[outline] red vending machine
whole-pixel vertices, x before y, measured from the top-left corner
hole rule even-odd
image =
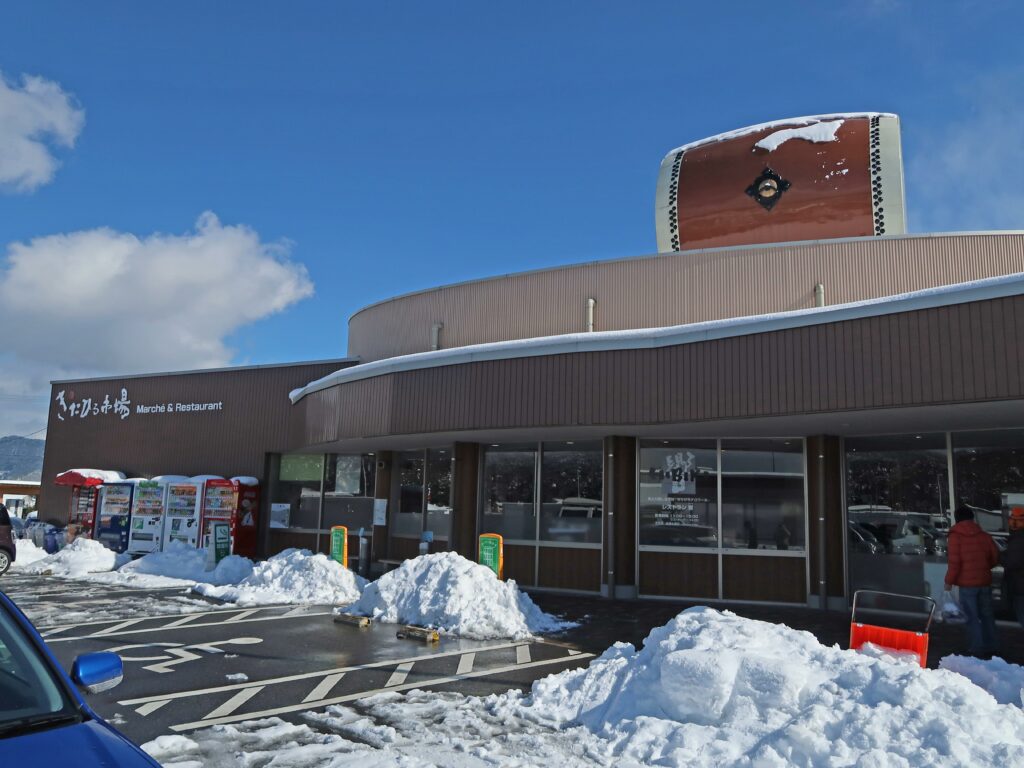
[[[234,487],[236,500],[235,513],[232,519],[232,529],[233,552],[251,559],[256,558],[260,491],[258,479],[251,477],[236,477],[231,480]]]
[[[57,474],[54,484],[72,487],[72,494],[67,523],[79,525],[83,535],[92,537],[94,532],[99,495],[99,487],[104,483],[124,482],[126,478],[122,472],[90,469],[73,469]]]
[[[212,545],[212,523],[217,522],[223,522],[231,524],[236,506],[234,485],[231,480],[219,479],[207,479],[205,483],[200,530],[199,546],[205,548]],[[234,544],[232,540],[232,553],[234,553]]]

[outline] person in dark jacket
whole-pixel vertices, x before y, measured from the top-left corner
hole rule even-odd
[[[945,580],[946,591],[958,586],[960,606],[967,620],[965,625],[968,638],[968,651],[972,656],[987,657],[996,651],[995,626],[991,586],[992,580],[991,570],[998,564],[999,554],[993,539],[974,520],[974,513],[969,507],[961,506],[954,513],[956,523],[950,530],[948,538],[948,565]]]
[[[1024,627],[1024,507],[1014,507],[1010,513],[1008,522],[1009,532],[1006,549],[1002,556],[1002,564],[1004,568],[1004,588],[1012,598],[1012,605],[1018,622]]]

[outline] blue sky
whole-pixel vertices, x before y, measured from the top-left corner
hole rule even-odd
[[[0,338],[33,338],[18,349],[0,345],[0,435],[43,426],[48,378],[233,362],[243,364],[344,356],[347,316],[369,302],[436,284],[565,263],[654,252],[653,200],[659,161],[668,150],[687,141],[765,120],[836,111],[896,111],[902,119],[910,229],[916,231],[1023,227],[1024,197],[1018,190],[1024,169],[1024,77],[1019,36],[1024,14],[1017,2],[916,3],[891,2],[524,2],[499,4],[462,2],[256,2],[95,3],[31,1],[5,3],[0,12],[0,71],[12,89],[28,74],[56,83],[85,117],[72,146],[51,146],[60,166],[46,184],[0,191],[0,287],[12,244],[83,231],[151,238],[152,252],[174,251],[206,210],[217,215],[221,227],[254,233],[260,247],[306,269],[313,294],[299,274],[275,314],[255,312],[226,319],[212,349],[157,333],[113,344],[94,361],[61,355],[61,345],[119,338],[129,324],[109,314],[78,324],[72,311],[61,326],[20,311],[0,328]],[[175,353],[132,355],[130,346],[165,337]],[[36,313],[76,303],[73,291],[54,298],[43,289]],[[267,286],[257,283],[240,287],[241,301],[259,305]],[[233,301],[232,282],[215,269],[224,303]],[[22,254],[27,260],[60,241],[50,239]],[[97,259],[84,245],[64,259]],[[94,286],[116,304],[117,290]]]

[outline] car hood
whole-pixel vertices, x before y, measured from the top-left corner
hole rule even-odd
[[[69,756],[74,756],[73,763],[76,768],[149,768],[159,765],[126,739],[94,719],[84,723],[56,728],[0,739],[0,765],[10,766],[29,765],[45,768],[70,765]]]

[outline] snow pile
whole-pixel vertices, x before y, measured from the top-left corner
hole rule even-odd
[[[257,565],[246,578],[239,580],[235,586],[213,586],[202,584],[195,588],[200,594],[246,606],[289,603],[346,604],[358,600],[366,584],[365,580],[323,554],[315,554],[303,549],[288,549]]]
[[[640,652],[627,644],[617,644],[584,669],[569,671],[537,681],[524,704],[539,722],[558,727],[580,724],[608,741],[615,755],[643,763],[714,766],[852,765],[865,766],[958,765],[969,766],[1024,765],[1024,710],[1001,704],[965,678],[944,670],[931,670],[820,645],[812,634],[707,608],[692,608],[650,634]]]
[[[940,668],[950,670],[966,677],[976,685],[987,691],[1001,704],[1008,704],[1020,707],[1024,705],[1024,667],[1009,663],[1000,658],[988,660],[952,655],[943,658],[940,662]]]
[[[116,567],[117,559],[115,553],[97,541],[79,537],[63,549],[56,553],[37,560],[21,569],[23,573],[73,577],[79,577],[87,574],[111,571]]]
[[[37,546],[32,540],[26,539],[15,539],[16,553],[16,557],[15,561],[11,566],[12,569],[23,568],[33,563],[48,557],[47,552],[42,548]]]
[[[207,554],[205,549],[200,549],[180,541],[171,540],[162,552],[152,552],[123,566],[117,573],[117,580],[141,586],[156,587],[173,585],[172,580],[191,582],[202,582],[219,585],[239,583],[253,572],[253,562],[247,558],[231,555],[222,559],[212,571],[206,571]]]
[[[520,639],[539,633],[556,631],[570,626],[541,611],[528,596],[519,591],[514,581],[500,581],[490,569],[472,562],[453,552],[426,555],[404,561],[402,565],[366,587],[361,599],[347,610],[351,613],[368,616],[379,621],[431,627],[449,633],[475,639],[506,638]]]
[[[820,122],[796,128],[791,128],[775,131],[757,142],[754,146],[772,152],[788,140],[793,139],[801,139],[815,143],[833,142],[837,140],[836,135],[839,128],[844,124],[842,119],[829,122]]]

